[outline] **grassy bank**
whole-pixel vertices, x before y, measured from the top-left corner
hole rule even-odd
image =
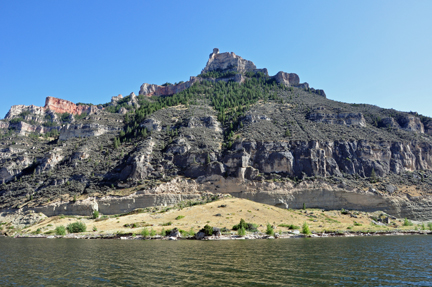
[[[272,225],[275,232],[283,233],[295,230],[302,231],[302,226],[306,223],[312,232],[359,231],[366,232],[425,229],[429,230],[430,226],[426,224],[414,224],[403,219],[393,219],[381,212],[372,213],[342,210],[300,209],[296,210],[284,209],[244,199],[234,198],[225,198],[203,204],[183,203],[174,207],[150,208],[135,211],[127,214],[106,216],[99,214],[87,217],[77,216],[57,216],[48,218],[30,227],[21,230],[22,234],[28,233],[37,234],[55,234],[55,229],[60,226],[67,226],[76,222],[84,223],[87,228],[83,234],[97,233],[106,234],[140,234],[144,228],[152,230],[158,234],[163,230],[168,230],[176,227],[181,230],[197,232],[206,225],[222,228],[226,227],[227,232],[238,233],[231,229],[243,219],[247,222],[256,224],[258,231],[266,232],[267,224]]]

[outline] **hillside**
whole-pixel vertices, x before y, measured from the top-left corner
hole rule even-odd
[[[350,104],[330,100],[323,90],[311,88],[308,83],[301,83],[298,74],[281,72],[269,77],[267,69],[257,69],[253,63],[232,53],[221,53],[216,49],[210,54],[207,64],[200,75],[192,76],[189,81],[165,85],[141,84],[139,95],[113,97],[110,102],[98,105],[75,103],[55,98],[48,98],[44,107],[18,105],[13,107],[0,123],[1,138],[0,163],[0,206],[2,214],[26,214],[31,211],[41,212],[48,216],[63,214],[89,216],[95,209],[106,215],[128,212],[136,208],[172,205],[184,200],[201,198],[213,194],[225,193],[284,208],[301,208],[304,202],[308,207],[334,209],[344,208],[365,211],[382,210],[394,216],[422,220],[432,219],[431,187],[432,183],[432,118],[364,104]]]
[[[390,232],[429,229],[431,225],[418,225],[404,226],[404,220],[389,217],[381,212],[371,213],[341,210],[302,209],[298,210],[277,208],[273,206],[243,199],[225,197],[203,204],[197,201],[193,202],[189,201],[180,203],[172,207],[156,207],[144,209],[139,209],[131,213],[97,217],[67,216],[63,215],[46,218],[34,225],[23,230],[23,234],[55,235],[55,228],[61,225],[65,226],[78,221],[86,224],[87,230],[86,234],[103,236],[133,234],[139,235],[145,227],[149,231],[153,230],[159,235],[163,230],[167,231],[176,228],[189,234],[182,233],[184,237],[195,234],[206,225],[221,228],[224,234],[238,234],[232,228],[239,223],[241,219],[256,226],[256,232],[266,233],[267,223],[272,225],[275,232],[280,234],[295,233],[300,233],[303,224],[307,223],[313,233],[327,232],[326,233],[347,231],[368,233],[379,232]]]

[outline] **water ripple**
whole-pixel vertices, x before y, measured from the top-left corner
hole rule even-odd
[[[219,286],[287,286],[310,285],[361,286],[369,285],[398,286],[408,285],[421,286],[432,286],[432,263],[430,259],[432,255],[432,236],[401,236],[392,237],[325,238],[300,240],[208,241],[137,241],[60,239],[62,240],[0,238],[0,284],[4,286],[16,285],[25,286],[112,286],[175,285],[200,286],[204,285]]]

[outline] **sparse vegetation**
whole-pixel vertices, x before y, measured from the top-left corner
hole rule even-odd
[[[415,225],[411,222],[413,221],[411,221],[406,218],[404,218],[404,221],[403,226],[412,226]]]
[[[309,225],[305,222],[302,227],[302,233],[306,235],[310,235],[311,233],[310,228],[309,230]]]
[[[66,235],[66,230],[65,226],[61,225],[62,226],[57,226],[55,229],[55,234],[58,235]]]
[[[271,236],[274,235],[274,230],[271,224],[267,223],[266,228],[266,234]]]
[[[83,222],[77,222],[73,223],[69,223],[71,224],[67,225],[67,228],[66,228],[69,233],[76,233],[85,232],[87,227],[86,226]]]

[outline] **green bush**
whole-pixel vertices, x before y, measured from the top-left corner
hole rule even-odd
[[[207,224],[206,224],[203,229],[203,230],[206,235],[207,236],[211,236],[213,233],[213,227],[212,227]]]
[[[238,230],[237,234],[240,236],[245,236],[246,235],[246,231],[244,227],[242,227],[239,229]]]
[[[413,226],[413,223],[409,220],[406,218],[404,220],[403,226]]]
[[[255,232],[257,231],[257,224],[251,223],[246,223],[244,219],[241,219],[239,224],[233,226],[232,229],[233,230],[238,230],[242,228],[244,228],[246,231]]]
[[[99,211],[95,210],[93,212],[92,218],[95,219],[99,218]]]
[[[162,226],[171,226],[172,224],[171,220],[170,222],[163,223]]]
[[[186,216],[180,215],[178,216],[174,219],[179,220],[185,217]]]
[[[151,237],[156,236],[157,233],[156,232],[152,227],[150,231],[150,236],[153,236]]]
[[[67,231],[70,233],[76,233],[85,232],[86,230],[86,225],[82,222],[74,222],[76,223],[72,223],[68,225],[67,226]]]
[[[141,235],[145,238],[149,236],[150,234],[149,230],[146,228],[145,228],[141,231]]]
[[[266,234],[269,235],[273,235],[274,233],[274,231],[272,225],[268,223],[266,229]]]
[[[363,225],[357,222],[354,222],[354,226],[361,226]]]
[[[66,230],[65,226],[61,225],[61,226],[56,227],[55,232],[56,235],[66,235]]]
[[[429,230],[431,230],[432,232],[432,222],[429,222],[428,225]]]
[[[307,223],[305,222],[302,227],[302,233],[306,235],[310,235],[311,233],[311,232]]]

